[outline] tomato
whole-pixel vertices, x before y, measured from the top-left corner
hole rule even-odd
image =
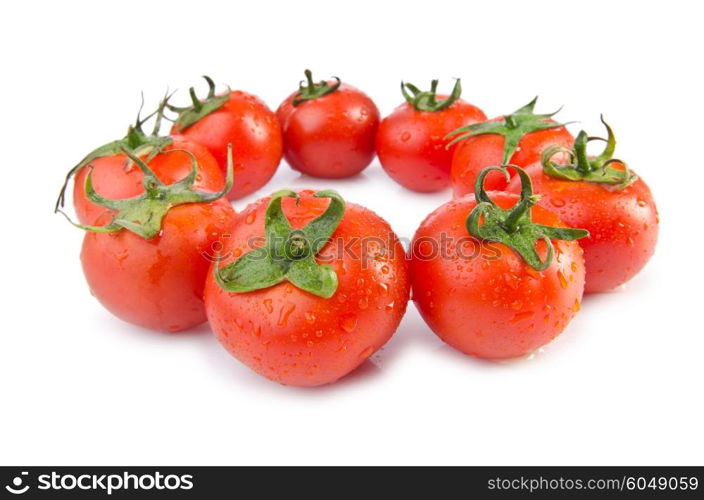
[[[550,154],[559,150],[546,151],[546,170],[540,162],[527,169],[537,190],[542,194],[541,205],[553,211],[568,225],[587,229],[591,236],[579,241],[583,248],[586,265],[586,292],[601,292],[610,290],[628,281],[642,269],[654,253],[658,236],[659,222],[657,210],[652,194],[644,181],[628,171],[623,162],[611,159],[610,154],[587,160],[586,151],[587,135],[582,131],[575,144],[574,160],[582,157],[591,180],[571,180],[547,174],[553,167],[559,176],[568,169],[573,173],[579,169],[579,165],[559,166],[550,163]],[[615,149],[615,140],[608,125],[609,136],[607,148]],[[511,191],[519,190],[520,186],[514,181],[507,187]],[[611,160],[605,169],[602,165]],[[583,156],[576,154],[580,149]]]
[[[172,129],[172,134],[180,134],[205,146],[217,160],[224,173],[227,166],[227,145],[232,143],[234,159],[235,181],[232,189],[228,194],[229,200],[235,200],[251,194],[266,184],[276,172],[282,156],[283,146],[280,125],[275,115],[260,98],[254,95],[238,90],[215,96],[213,80],[206,78],[210,88],[209,93],[205,100],[199,101],[191,88],[193,106],[185,108],[169,107],[180,113]]]
[[[555,214],[539,206],[532,206],[530,182],[523,173],[526,191],[520,196],[503,192],[480,192],[450,201],[431,213],[421,224],[412,241],[410,268],[414,301],[421,315],[433,331],[445,342],[466,354],[489,359],[518,357],[529,353],[548,342],[561,333],[580,307],[584,286],[585,271],[582,250],[576,241],[562,241],[582,237],[586,232],[563,228],[563,224]],[[519,221],[514,233],[503,227],[512,213]],[[486,176],[488,169],[480,175]]]
[[[293,169],[314,177],[329,178],[340,178],[352,176],[360,172],[370,164],[375,154],[374,142],[380,118],[378,109],[372,100],[361,91],[336,79],[335,81],[314,83],[310,71],[306,70],[308,86],[303,86],[283,101],[276,112],[282,127],[284,139],[284,154],[287,161]]]
[[[457,128],[487,120],[486,115],[477,107],[461,99],[461,85],[458,79],[451,95],[436,95],[437,80],[433,80],[430,91],[422,92],[410,84],[401,84],[402,91],[407,101],[399,106],[388,116],[382,120],[376,138],[376,151],[383,168],[396,182],[411,190],[422,192],[430,192],[442,190],[450,186],[450,168],[455,145],[447,148],[447,135]],[[409,89],[413,95],[408,94]]]
[[[409,281],[403,247],[387,222],[366,208],[343,201],[334,191],[296,193],[288,191],[255,202],[238,215],[232,235],[225,244],[222,264],[216,263],[206,283],[205,298],[208,319],[215,334],[224,347],[236,358],[264,377],[286,385],[309,386],[331,383],[355,369],[384,344],[397,328],[406,308],[409,292]],[[279,260],[265,262],[271,269],[260,268],[275,241],[280,241]],[[265,234],[277,234],[275,224],[279,224],[278,238],[269,237],[262,248],[252,249],[263,244]],[[311,248],[310,252],[302,256],[286,249]],[[257,255],[257,250],[265,255],[246,263],[247,256]],[[292,253],[305,260],[292,260],[284,256]],[[247,265],[254,266],[248,282]],[[316,224],[326,229],[312,230]],[[295,266],[305,270],[295,274]]]
[[[104,213],[109,210],[88,200],[85,191],[85,178],[91,170],[93,186],[98,193],[110,199],[122,199],[134,197],[144,192],[142,171],[129,161],[124,153],[93,159],[89,165],[78,170],[75,175],[73,198],[76,216],[82,224],[93,224]],[[181,149],[188,151],[194,155],[199,167],[198,176],[194,185],[201,190],[209,192],[216,192],[222,189],[224,181],[218,164],[206,148],[181,136],[173,136],[170,143],[149,161],[149,166],[163,183],[172,184],[186,177],[192,168],[192,157]]]
[[[496,118],[484,123],[461,128],[450,134],[460,141],[454,152],[451,164],[451,180],[455,197],[459,197],[472,192],[477,175],[485,167],[509,164],[525,167],[539,160],[543,150],[551,145],[571,146],[574,140],[571,134],[561,125],[550,119],[554,114],[539,115],[532,113],[537,99],[509,115]],[[490,190],[501,190],[506,188],[508,181],[498,172],[491,172],[486,179],[486,188]]]
[[[84,273],[92,293],[111,313],[125,321],[148,328],[172,332],[190,328],[206,320],[203,298],[204,283],[212,259],[229,233],[235,214],[228,202],[222,197],[231,184],[231,175],[222,191],[216,194],[193,190],[197,166],[193,170],[191,176],[176,184],[164,185],[141,160],[130,153],[130,157],[144,172],[144,184],[148,189],[138,198],[123,200],[99,199],[90,189],[86,194],[93,202],[106,205],[118,215],[104,213],[96,222],[99,226],[80,226],[88,230],[84,239],[81,256]]]

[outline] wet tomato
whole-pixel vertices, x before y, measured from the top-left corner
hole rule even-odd
[[[89,173],[86,195],[91,202],[110,209],[95,221],[95,226],[80,226],[88,231],[84,239],[81,256],[84,273],[92,294],[114,315],[131,323],[156,330],[171,331],[184,330],[204,322],[206,318],[203,296],[204,283],[211,261],[230,232],[234,216],[234,210],[223,197],[232,182],[231,167],[227,181],[220,192],[206,192],[193,189],[198,174],[197,163],[193,163],[192,172],[177,183],[166,184],[138,157],[128,152],[130,158],[143,173],[143,193],[138,197],[112,200],[99,195],[92,187]]]
[[[628,281],[642,269],[654,253],[658,236],[659,222],[657,210],[651,191],[643,180],[628,170],[623,162],[610,158],[616,145],[612,130],[607,126],[609,136],[605,153],[597,157],[586,157],[586,144],[591,139],[582,131],[576,140],[574,149],[566,151],[573,162],[569,165],[552,163],[552,154],[565,154],[560,148],[553,148],[547,151],[543,163],[535,164],[527,169],[537,190],[542,196],[539,204],[553,211],[569,226],[584,228],[590,232],[590,237],[580,240],[586,264],[586,292],[601,292],[610,290]],[[514,179],[508,187],[509,191],[517,192],[521,187]]]
[[[435,94],[437,80],[433,80],[430,91],[423,92],[411,84],[402,84],[402,91],[407,102],[400,105],[388,116],[382,120],[376,137],[376,151],[382,166],[389,176],[408,189],[420,192],[430,192],[442,190],[450,186],[450,169],[455,146],[447,147],[448,140],[446,136],[455,129],[487,120],[485,114],[477,107],[461,99],[461,86],[459,78],[450,96]]]
[[[514,194],[484,191],[448,202],[429,215],[417,230],[412,243],[410,268],[414,301],[423,318],[434,332],[445,342],[466,354],[489,359],[518,357],[529,353],[548,342],[561,333],[579,309],[584,287],[584,263],[580,246],[573,239],[584,236],[586,232],[566,228],[554,213],[534,205],[528,178],[523,172],[525,189],[520,197]],[[485,178],[488,169],[479,175]]]
[[[338,80],[313,83],[311,71],[305,70],[309,86],[304,86],[283,101],[276,112],[282,127],[284,139],[284,152],[286,160],[293,169],[314,177],[329,178],[340,178],[352,176],[360,172],[370,164],[375,154],[374,141],[379,122],[379,112],[373,101],[361,91]]]
[[[275,173],[282,157],[283,144],[279,120],[263,101],[256,96],[239,90],[227,92],[221,95],[215,95],[213,81],[206,77],[210,90],[205,100],[199,100],[191,88],[193,106],[181,108],[171,106],[179,115],[172,129],[172,135],[180,134],[206,147],[215,158],[224,172],[227,165],[227,145],[232,144],[235,175],[235,182],[227,197],[231,200],[236,200],[254,192],[266,184]]]
[[[208,318],[215,334],[224,347],[236,358],[264,377],[286,385],[311,386],[332,383],[355,369],[384,344],[397,328],[406,308],[409,292],[409,283],[404,250],[388,223],[369,210],[342,200],[336,192],[329,190],[316,193],[283,191],[258,201],[239,214],[231,237],[226,241],[222,262],[215,263],[206,284],[205,299]]]

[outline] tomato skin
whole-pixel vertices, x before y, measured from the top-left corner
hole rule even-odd
[[[608,291],[628,281],[642,269],[654,253],[659,231],[659,218],[653,197],[647,185],[640,178],[623,190],[617,190],[598,183],[567,181],[553,178],[545,174],[541,165],[537,164],[526,169],[532,179],[535,190],[543,196],[538,204],[555,212],[569,226],[589,230],[590,236],[579,241],[584,250],[587,274],[585,292],[590,293]],[[520,192],[520,185],[515,178],[507,188],[512,192]],[[618,168],[618,163],[611,165]]]
[[[474,183],[480,171],[489,166],[500,166],[502,162],[505,139],[502,135],[492,134],[483,134],[459,142],[452,158],[451,171],[451,180],[455,197],[460,197],[474,192]],[[526,167],[540,160],[540,156],[545,148],[551,145],[559,145],[570,148],[574,142],[573,136],[563,127],[529,132],[520,139],[516,152],[510,158],[508,163],[522,167]],[[500,172],[490,172],[485,179],[485,186],[487,190],[503,190],[508,186],[505,178]],[[497,121],[504,118],[499,117],[490,121]],[[513,172],[509,171],[513,177]]]
[[[235,200],[251,194],[266,184],[275,173],[282,157],[283,143],[280,126],[276,116],[261,99],[252,94],[237,90],[230,92],[229,98],[223,106],[181,131],[175,124],[171,133],[178,133],[205,146],[217,160],[224,176],[227,170],[227,152],[228,144],[232,143],[234,175],[234,184],[228,195],[229,200]]]
[[[202,323],[207,319],[202,296],[205,280],[211,261],[223,239],[230,233],[235,214],[227,200],[221,199],[211,203],[199,203],[182,205],[172,208],[163,219],[162,233],[148,241],[125,229],[113,233],[88,232],[84,239],[81,256],[84,273],[92,293],[111,313],[123,320],[150,329],[173,332],[184,330]]]
[[[181,149],[191,152],[198,162],[198,175],[194,184],[195,189],[207,192],[217,192],[224,187],[224,178],[216,161],[206,148],[188,139],[174,135],[172,144],[166,147],[162,153],[156,156],[149,162],[149,166],[163,183],[172,184],[185,178],[192,170],[191,156],[181,151],[167,153],[167,151]],[[98,194],[110,199],[125,199],[135,197],[145,192],[142,183],[143,174],[135,164],[126,169],[128,158],[124,153],[95,159],[91,162],[93,187]],[[109,212],[106,208],[95,204],[87,199],[85,191],[85,180],[90,169],[87,166],[78,171],[75,177],[73,199],[77,219],[80,223],[89,225],[94,223],[103,214]]]
[[[293,169],[314,177],[329,178],[342,178],[356,175],[370,164],[375,154],[375,138],[380,118],[379,112],[373,101],[364,93],[352,86],[343,83],[336,91],[321,97],[303,102],[297,106],[293,106],[294,92],[283,101],[276,112],[282,127],[284,139],[284,154],[287,162]]]
[[[482,242],[482,251],[473,257],[472,252],[480,243],[468,234],[465,224],[467,216],[476,205],[474,194],[446,203],[428,216],[418,229],[413,240],[410,268],[414,301],[420,313],[429,326],[442,340],[464,353],[486,359],[512,358],[527,354],[550,341],[562,332],[580,306],[584,285],[585,270],[581,247],[576,242],[553,241],[556,256],[545,271],[535,271],[513,250],[499,243]],[[534,222],[554,226],[564,226],[553,213],[537,206],[531,209]],[[428,239],[442,242],[443,234],[448,242],[445,257],[426,258],[429,252]],[[504,209],[514,205],[518,197],[507,193],[490,191],[489,196]],[[546,254],[546,244],[541,241],[537,247],[542,259]],[[463,256],[458,253],[458,242]]]
[[[450,169],[453,155],[456,145],[446,148],[447,134],[458,128],[475,123],[486,121],[487,117],[479,108],[459,98],[449,107],[443,110],[432,112],[418,111],[408,103],[401,104],[388,116],[382,120],[376,138],[376,151],[382,166],[389,176],[406,188],[420,192],[432,192],[442,190],[450,186]],[[448,96],[437,96],[440,101]]]
[[[327,300],[299,289],[287,282],[265,289],[244,293],[228,292],[219,287],[211,272],[206,282],[205,297],[208,319],[217,338],[232,355],[258,373],[267,378],[285,385],[312,386],[331,383],[355,369],[384,344],[397,328],[405,311],[409,294],[409,282],[404,250],[388,223],[369,210],[347,202],[345,213],[331,240],[316,257],[319,262],[331,265],[336,270],[339,284],[336,293]],[[249,242],[263,237],[265,213],[269,198],[264,198],[250,205],[237,216],[232,237],[225,243],[223,266],[250,250]],[[294,228],[300,228],[324,211],[328,203],[325,199],[313,198],[310,191],[303,191],[299,206],[290,198],[283,198],[283,210]],[[338,252],[337,244],[341,242],[345,245],[352,241],[348,252]],[[368,243],[365,253],[362,238]],[[388,250],[384,254],[379,245]]]

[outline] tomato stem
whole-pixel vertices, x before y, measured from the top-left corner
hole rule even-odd
[[[501,167],[489,167],[482,170],[475,183],[475,196],[477,204],[467,217],[466,226],[469,234],[482,240],[498,242],[510,247],[520,255],[527,264],[539,271],[545,270],[552,262],[554,251],[551,239],[572,241],[589,235],[586,230],[539,225],[532,221],[531,209],[541,198],[534,194],[531,180],[525,170],[514,165],[506,165]],[[485,177],[492,171],[500,171],[507,179],[511,178],[507,168],[513,168],[521,180],[522,186],[519,200],[511,209],[505,210],[498,206],[489,196],[484,187]],[[547,247],[546,259],[542,260],[536,249],[536,245],[539,240],[544,241]]]
[[[527,134],[541,130],[563,127],[567,123],[558,123],[550,120],[560,109],[552,113],[544,114],[537,114],[533,112],[538,98],[536,96],[532,101],[512,113],[505,116],[500,120],[482,122],[459,128],[449,133],[445,139],[453,138],[446,146],[448,149],[458,142],[474,136],[489,134],[495,134],[505,136],[502,163],[507,165],[516,151],[520,140]]]
[[[435,112],[440,111],[449,107],[460,98],[462,90],[460,79],[458,77],[450,95],[443,100],[437,101],[437,93],[438,79],[431,80],[430,91],[422,91],[413,84],[401,82],[401,91],[404,98],[415,110],[425,112]]]
[[[184,179],[169,185],[164,184],[138,155],[123,146],[121,150],[144,174],[142,182],[144,194],[128,199],[111,199],[103,197],[95,191],[92,181],[92,169],[87,175],[85,181],[86,197],[92,202],[115,212],[109,223],[104,226],[83,225],[73,222],[63,211],[59,210],[74,226],[87,231],[106,233],[115,232],[126,229],[147,240],[152,238],[161,232],[163,218],[171,208],[184,204],[212,202],[224,196],[232,188],[233,178],[232,147],[230,143],[228,147],[228,156],[227,177],[225,185],[221,191],[214,193],[201,192],[193,189],[199,167],[195,156],[188,150],[169,150],[161,153],[166,154],[180,152],[188,154],[191,159],[192,170]]]
[[[607,138],[591,137],[583,130],[577,135],[573,148],[567,148],[555,145],[546,148],[541,155],[541,161],[545,174],[551,177],[571,181],[582,181],[612,185],[615,189],[623,189],[637,180],[637,176],[629,170],[625,162],[613,158],[616,145],[616,140],[612,129],[605,121],[602,114],[601,120],[607,130]],[[595,157],[590,158],[587,151],[587,146],[590,141],[604,141],[606,145],[602,153]],[[566,160],[559,163],[552,162],[552,158],[559,154],[566,156]],[[622,168],[615,168],[613,164],[619,164]]]
[[[221,268],[218,260],[214,266],[213,273],[217,283],[225,290],[232,292],[243,293],[266,288],[287,280],[300,289],[324,298],[330,298],[336,291],[338,282],[336,273],[331,266],[318,264],[314,256],[323,248],[339,225],[345,210],[345,202],[339,194],[332,190],[319,191],[313,195],[319,198],[330,198],[330,203],[325,212],[301,229],[293,229],[282,210],[282,197],[293,197],[299,202],[299,195],[291,190],[283,190],[273,194],[266,210],[264,231],[266,236],[265,246],[246,253],[233,262]]]
[[[302,80],[299,84],[299,89],[293,98],[292,103],[294,106],[298,106],[304,102],[320,98],[338,90],[341,84],[341,80],[337,77],[332,77],[335,82],[331,84],[324,80],[322,80],[317,84],[314,82],[311,70],[307,69],[304,72],[307,83],[307,87]]]
[[[229,100],[230,92],[229,86],[226,92],[221,95],[215,95],[215,83],[208,75],[202,75],[208,86],[208,92],[204,100],[199,99],[193,86],[189,88],[189,94],[192,102],[190,106],[182,107],[173,106],[167,103],[164,105],[170,110],[179,114],[174,121],[174,125],[178,131],[182,131],[196,123],[202,119],[220,108]]]
[[[171,96],[167,94],[160,103],[158,108],[142,119],[141,114],[144,104],[144,98],[143,94],[135,123],[129,126],[126,135],[120,139],[105,144],[93,150],[87,155],[67,173],[55,204],[55,213],[60,212],[65,205],[66,191],[71,180],[79,171],[87,166],[96,159],[120,154],[125,149],[132,151],[135,156],[142,157],[146,155],[148,162],[174,141],[170,136],[162,137],[158,135],[165,108],[168,100]],[[143,125],[151,118],[155,118],[152,134],[148,135],[143,131]],[[132,164],[132,160],[128,158],[125,167],[129,168]]]

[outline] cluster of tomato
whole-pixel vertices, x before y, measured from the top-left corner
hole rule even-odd
[[[583,293],[605,291],[625,283],[643,267],[654,251],[658,230],[657,210],[647,185],[621,161],[613,158],[616,138],[608,125],[606,139],[580,132],[575,139],[551,114],[534,114],[535,100],[510,114],[488,120],[480,109],[462,100],[459,79],[449,95],[436,95],[437,80],[428,92],[402,82],[403,103],[383,120],[370,97],[337,79],[315,83],[307,70],[307,80],[273,112],[256,96],[236,90],[217,94],[210,78],[208,95],[201,100],[191,87],[191,106],[175,107],[166,96],[155,112],[130,127],[125,137],[94,150],[70,171],[56,205],[60,212],[69,180],[74,177],[73,200],[79,228],[87,230],[80,259],[91,291],[106,308],[125,321],[156,330],[182,331],[208,320],[217,338],[236,358],[267,378],[290,385],[317,385],[333,382],[353,370],[385,343],[399,326],[411,293],[421,315],[433,331],[447,343],[468,354],[489,359],[517,357],[531,352],[560,334],[579,309]],[[228,202],[258,190],[272,177],[283,155],[291,167],[311,176],[334,178],[356,175],[376,156],[392,178],[409,189],[428,192],[453,187],[455,197],[423,220],[407,252],[387,222],[366,208],[346,202],[336,191],[281,191],[260,199],[237,214]],[[588,142],[602,140],[606,146],[599,156],[587,155]],[[169,136],[159,135],[162,119],[174,122]],[[154,131],[144,133],[146,120],[154,120]]]

